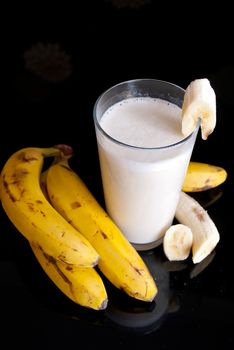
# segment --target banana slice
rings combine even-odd
[[[209,80],[205,78],[201,79],[197,79],[191,82],[188,86],[185,92],[183,104],[182,109],[182,132],[184,136],[190,135],[196,127],[199,119],[201,120],[201,127],[202,139],[206,140],[213,131],[216,125],[216,96],[214,91],[210,84]]]
[[[170,261],[177,261],[184,260],[189,256],[192,245],[193,239],[192,231],[191,230],[188,226],[181,224],[177,224],[169,227],[164,236],[163,243],[163,249],[165,254]]]
[[[183,192],[181,192],[175,215],[178,222],[187,226],[192,230],[193,237],[192,252],[192,259],[194,263],[198,263],[204,259],[213,251],[220,239],[220,236],[216,226],[206,210],[195,199],[189,195]]]

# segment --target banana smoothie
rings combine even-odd
[[[159,98],[145,97],[131,97],[119,101],[109,106],[100,117],[99,126],[96,130],[105,201],[107,211],[129,241],[140,250],[158,245],[168,227],[172,224],[182,185],[190,159],[196,135],[186,141],[181,131],[181,108],[175,104]]]

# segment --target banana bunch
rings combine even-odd
[[[50,148],[41,148],[33,147],[21,149],[10,156],[3,167],[0,181],[2,207],[9,218],[21,234],[27,239],[36,258],[47,275],[64,294],[73,301],[83,306],[97,310],[106,309],[108,300],[107,293],[103,282],[95,267],[97,263],[100,269],[115,286],[122,289],[129,295],[137,299],[148,301],[153,300],[157,292],[157,287],[147,267],[137,252],[122,234],[96,201],[80,179],[68,166],[67,158],[63,155],[67,153],[66,148],[60,145]],[[46,170],[42,171],[45,157],[53,157],[60,161],[53,164]]]
[[[83,234],[89,241],[98,253],[100,257],[98,264],[99,269],[114,286],[126,292],[130,296],[145,301],[152,301],[157,293],[157,288],[154,280],[143,260],[135,249],[124,236],[115,224],[99,204],[78,175],[70,168],[67,157],[59,157],[57,161],[48,168],[46,181],[48,194],[51,202],[54,207],[72,226]]]
[[[227,177],[227,173],[225,169],[221,167],[205,163],[197,162],[190,161],[186,174],[183,184],[182,189],[185,192],[200,192],[214,188],[225,182]]]
[[[45,181],[45,175],[40,179],[44,158],[46,157],[59,155],[61,152],[60,147],[56,148],[36,148],[34,147],[22,149],[12,154],[3,167],[1,174],[1,180],[0,185],[2,206],[9,218],[18,230],[28,240],[34,254],[43,269],[56,286],[69,298],[77,304],[96,310],[101,310],[106,308],[108,299],[105,287],[101,278],[94,267],[98,263],[99,255],[86,238],[76,229],[71,225],[53,208],[49,201],[44,188],[41,187],[42,182]]]

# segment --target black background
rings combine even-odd
[[[70,144],[76,152],[71,162],[102,205],[103,199],[92,113],[95,100],[105,89],[124,80],[140,78],[154,78],[170,81],[185,88],[193,79],[207,77],[215,90],[217,99],[217,127],[207,141],[203,141],[199,134],[191,159],[223,166],[228,172],[227,181],[218,189],[195,196],[207,209],[218,227],[221,238],[211,262],[201,273],[193,278],[194,268],[190,258],[176,270],[168,273],[161,247],[143,255],[158,280],[159,286],[166,280],[168,284],[168,307],[161,317],[158,313],[160,300],[151,306],[135,303],[116,291],[106,282],[110,296],[109,308],[103,312],[94,312],[75,305],[57,290],[38,265],[26,241],[11,224],[2,209],[0,213],[0,317],[1,321],[0,341],[7,344],[6,349],[15,341],[19,346],[27,348],[49,348],[80,347],[83,341],[88,347],[95,346],[110,347],[117,346],[138,348],[151,345],[159,349],[168,349],[175,347],[196,349],[208,346],[230,348],[234,344],[233,327],[234,306],[233,269],[233,256],[232,201],[234,193],[233,186],[233,134],[232,123],[234,106],[233,89],[234,82],[233,51],[233,24],[232,13],[225,3],[205,7],[203,3],[163,3],[151,1],[133,6],[136,2],[120,2],[102,1],[46,4],[34,2],[33,5],[10,4],[2,10],[2,65],[0,163],[1,168],[10,154],[24,146],[40,146],[45,147],[60,143]],[[65,52],[71,59],[71,74],[64,80],[50,81],[50,75],[41,79],[36,73],[25,68],[24,53],[39,42],[43,44],[58,44],[61,51]],[[134,326],[137,319],[151,323],[146,327],[138,330]],[[208,202],[219,194],[220,198],[212,204]],[[114,322],[109,319],[117,316]],[[57,77],[63,68],[62,64]]]

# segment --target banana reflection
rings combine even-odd
[[[169,271],[165,269],[162,263],[163,254],[161,249],[159,248],[151,251],[140,253],[143,259],[149,268],[152,275],[155,280],[158,287],[158,292],[155,298],[152,302],[142,302],[129,297],[125,297],[121,291],[116,291],[116,293],[112,293],[110,296],[109,304],[105,313],[108,320],[113,324],[123,329],[146,333],[152,332],[161,326],[167,315],[169,310],[170,300],[171,296],[169,275]]]
[[[130,332],[136,332],[142,334],[148,334],[160,328],[166,320],[169,314],[178,312],[183,302],[183,298],[189,287],[191,279],[196,277],[206,269],[213,260],[215,255],[215,250],[201,262],[194,265],[189,257],[186,261],[167,261],[161,246],[151,251],[141,253],[142,257],[149,268],[158,286],[158,293],[154,301],[150,303],[142,302],[126,296],[120,290],[111,291],[108,308],[104,313],[108,322],[116,328]]]

